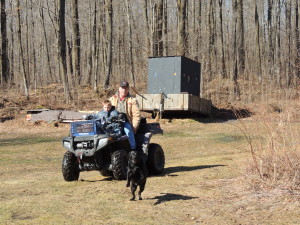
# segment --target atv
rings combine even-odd
[[[64,155],[62,163],[62,173],[65,181],[73,181],[78,180],[81,171],[92,171],[97,170],[104,176],[110,176],[117,180],[126,180],[128,163],[128,155],[131,150],[128,138],[123,131],[124,119],[119,116],[111,119],[110,121],[104,122],[100,120],[89,120],[72,122],[70,128],[70,136],[63,138],[62,145],[67,150]],[[142,118],[138,131],[135,135],[136,143],[136,151],[141,151],[148,170],[150,174],[160,174],[164,171],[165,159],[164,152],[160,144],[150,143],[150,140],[153,134],[161,134],[164,132],[160,127],[159,123],[147,123],[146,119]]]

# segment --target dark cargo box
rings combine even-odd
[[[167,57],[149,58],[148,73],[148,94],[159,94],[163,92],[165,94],[169,94],[188,93],[196,96],[200,96],[200,81],[201,65],[197,62],[185,57],[181,56],[173,56],[171,57]]]

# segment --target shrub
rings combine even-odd
[[[300,125],[297,121],[299,118],[297,107],[289,105],[282,112],[275,114],[271,114],[261,115],[257,117],[258,127],[251,127],[251,125],[240,119],[238,127],[246,137],[250,147],[251,159],[248,164],[248,167],[245,174],[247,179],[254,188],[281,188],[291,190],[300,189]],[[259,136],[261,138],[253,138]]]

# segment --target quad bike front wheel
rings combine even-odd
[[[160,174],[163,172],[165,164],[165,159],[164,152],[162,148],[159,144],[151,143],[149,145],[147,164],[147,168],[150,174],[154,174],[155,175]]]
[[[80,172],[79,167],[76,156],[71,152],[67,151],[64,155],[62,163],[62,170],[63,176],[65,181],[73,181],[78,180]]]
[[[119,180],[125,180],[127,176],[128,162],[128,153],[124,150],[118,150],[114,152],[113,153],[111,157],[112,169],[114,179]]]

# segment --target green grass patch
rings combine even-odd
[[[197,134],[189,133],[182,132],[176,131],[169,131],[165,133],[164,133],[163,137],[193,137],[198,136]]]
[[[43,143],[53,142],[57,142],[61,140],[61,138],[51,137],[23,137],[21,138],[16,138],[0,139],[0,147],[4,147],[22,145],[29,145]]]
[[[240,142],[245,140],[247,138],[243,135],[232,135],[221,133],[216,134],[213,138],[214,140],[215,141],[221,143],[225,143]]]

